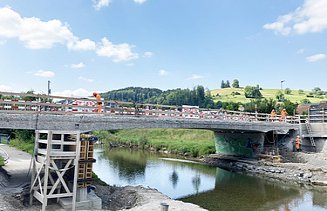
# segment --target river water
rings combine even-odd
[[[172,156],[160,155],[143,151],[138,151],[127,149],[120,149],[105,150],[96,147],[94,155],[97,160],[93,167],[93,171],[107,184],[120,186],[131,185],[135,186],[140,185],[157,189],[164,194],[174,199],[178,199],[186,202],[190,202],[212,211],[217,210],[327,210],[327,194],[316,191],[310,191],[296,187],[288,186],[251,176],[248,176],[227,171],[219,168],[206,166],[200,163],[176,159]]]

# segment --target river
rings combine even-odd
[[[311,191],[293,186],[289,186],[251,176],[244,175],[227,171],[216,167],[210,167],[200,163],[177,159],[173,156],[162,155],[138,150],[122,149],[103,150],[101,147],[97,147],[94,154],[96,161],[93,167],[93,171],[107,184],[120,186],[131,185],[135,186],[140,185],[157,189],[164,194],[172,198],[187,202],[193,203],[212,211],[217,210],[327,210],[327,193],[315,191]]]

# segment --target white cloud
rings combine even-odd
[[[96,10],[100,10],[101,8],[106,7],[110,4],[111,1],[109,0],[93,0],[93,4],[94,2],[93,6]]]
[[[133,46],[130,45],[126,43],[118,44],[117,45],[112,43],[106,38],[102,38],[102,42],[100,46],[96,51],[97,55],[100,56],[107,57],[111,58],[114,62],[118,62],[131,60],[139,58],[137,53],[133,53],[132,50]]]
[[[96,52],[100,56],[105,56],[110,58],[115,62],[125,61],[138,58],[138,54],[132,52],[133,46],[126,43],[118,44],[114,44],[109,41],[108,38],[103,38],[98,46],[93,40],[87,38],[82,40],[73,34],[67,24],[63,24],[60,20],[55,19],[47,21],[43,21],[35,17],[28,18],[22,17],[16,12],[9,7],[0,8],[0,37],[9,38],[16,38],[22,42],[26,48],[33,49],[44,49],[51,48],[56,44],[66,45],[69,50],[82,51],[91,50]]]
[[[0,37],[11,38],[16,38],[22,42],[26,48],[33,49],[37,49],[52,48],[56,44],[66,44],[69,49],[78,50],[85,50],[85,48],[91,48],[92,44],[92,40],[86,39],[79,41],[78,37],[74,36],[70,30],[67,24],[63,24],[60,20],[55,19],[47,21],[41,21],[39,18],[33,17],[30,18],[22,17],[16,12],[9,7],[0,8]],[[93,41],[93,49],[95,48],[95,44]]]
[[[168,75],[168,71],[167,71],[164,69],[160,69],[159,72],[160,77],[161,76],[165,76]]]
[[[74,41],[69,41],[67,45],[68,48],[72,50],[78,50],[76,51],[81,50],[79,51],[95,50],[96,48],[96,43],[93,41],[89,39],[78,40],[76,37]]]
[[[307,57],[306,58],[307,62],[315,62],[326,59],[327,58],[326,54],[317,54]]]
[[[87,97],[92,95],[92,92],[89,91],[83,88],[79,88],[75,90],[66,90],[59,92],[55,92],[51,95],[57,96],[70,97]]]
[[[297,54],[303,54],[305,51],[306,50],[302,48],[302,49],[297,50],[296,53]]]
[[[5,92],[14,92],[14,90],[11,86],[5,85],[0,85],[0,91]]]
[[[145,0],[134,0],[135,3],[142,4],[147,1]]]
[[[303,5],[292,12],[288,14],[278,17],[276,22],[266,24],[263,26],[265,29],[269,29],[273,30],[277,34],[285,35],[294,34],[302,34],[311,32],[312,33],[317,32],[321,32],[327,28],[327,0],[305,0]]]
[[[86,67],[84,66],[86,65],[82,62],[81,62],[77,64],[71,64],[70,67],[74,69],[78,69]]]
[[[192,76],[186,79],[189,80],[197,80],[205,78],[204,77],[204,76],[196,74],[192,74]]]
[[[78,79],[86,82],[91,83],[95,80],[94,79],[86,78],[81,76],[79,77],[78,78]]]
[[[151,58],[153,56],[153,52],[147,51],[148,52],[144,52],[143,57],[144,58]]]
[[[36,72],[35,71],[34,75],[39,77],[43,77],[50,78],[55,76],[55,73],[51,71],[44,70],[40,70]]]

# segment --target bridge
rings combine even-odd
[[[230,111],[222,110],[205,109],[190,106],[186,107],[148,104],[137,104],[128,102],[110,101],[102,100],[102,105],[101,112],[97,112],[97,103],[95,99],[89,98],[79,98],[4,92],[0,92],[1,99],[0,100],[0,128],[7,129],[55,130],[76,131],[111,130],[137,128],[173,128],[196,129],[207,129],[215,132],[216,151],[225,154],[253,156],[264,150],[265,141],[267,137],[271,139],[277,135],[284,136],[291,133],[291,138],[299,129],[299,117],[289,116],[284,119],[277,115],[273,120],[269,114]]]

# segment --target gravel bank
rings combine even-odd
[[[278,180],[290,184],[296,184],[305,186],[308,188],[314,188],[321,189],[327,191],[327,153],[320,153],[310,154],[299,152],[293,153],[288,153],[288,160],[292,160],[292,162],[287,162],[275,163],[264,161],[260,161],[244,159],[239,159],[231,157],[222,156],[215,154],[216,155],[211,155],[203,159],[204,162],[210,165],[220,167],[229,170],[237,172],[241,172],[246,174],[258,176],[266,178]]]
[[[144,210],[156,210],[156,211],[161,209],[161,203],[169,204],[169,210],[189,211],[190,210],[199,211],[203,211],[207,210],[196,205],[189,203],[184,203],[184,202],[171,199],[167,196],[159,192],[158,190],[150,188],[146,188],[141,186],[132,186],[118,187],[112,186],[96,185],[96,190],[95,192],[102,200],[103,209],[114,210],[129,210],[133,211]]]

